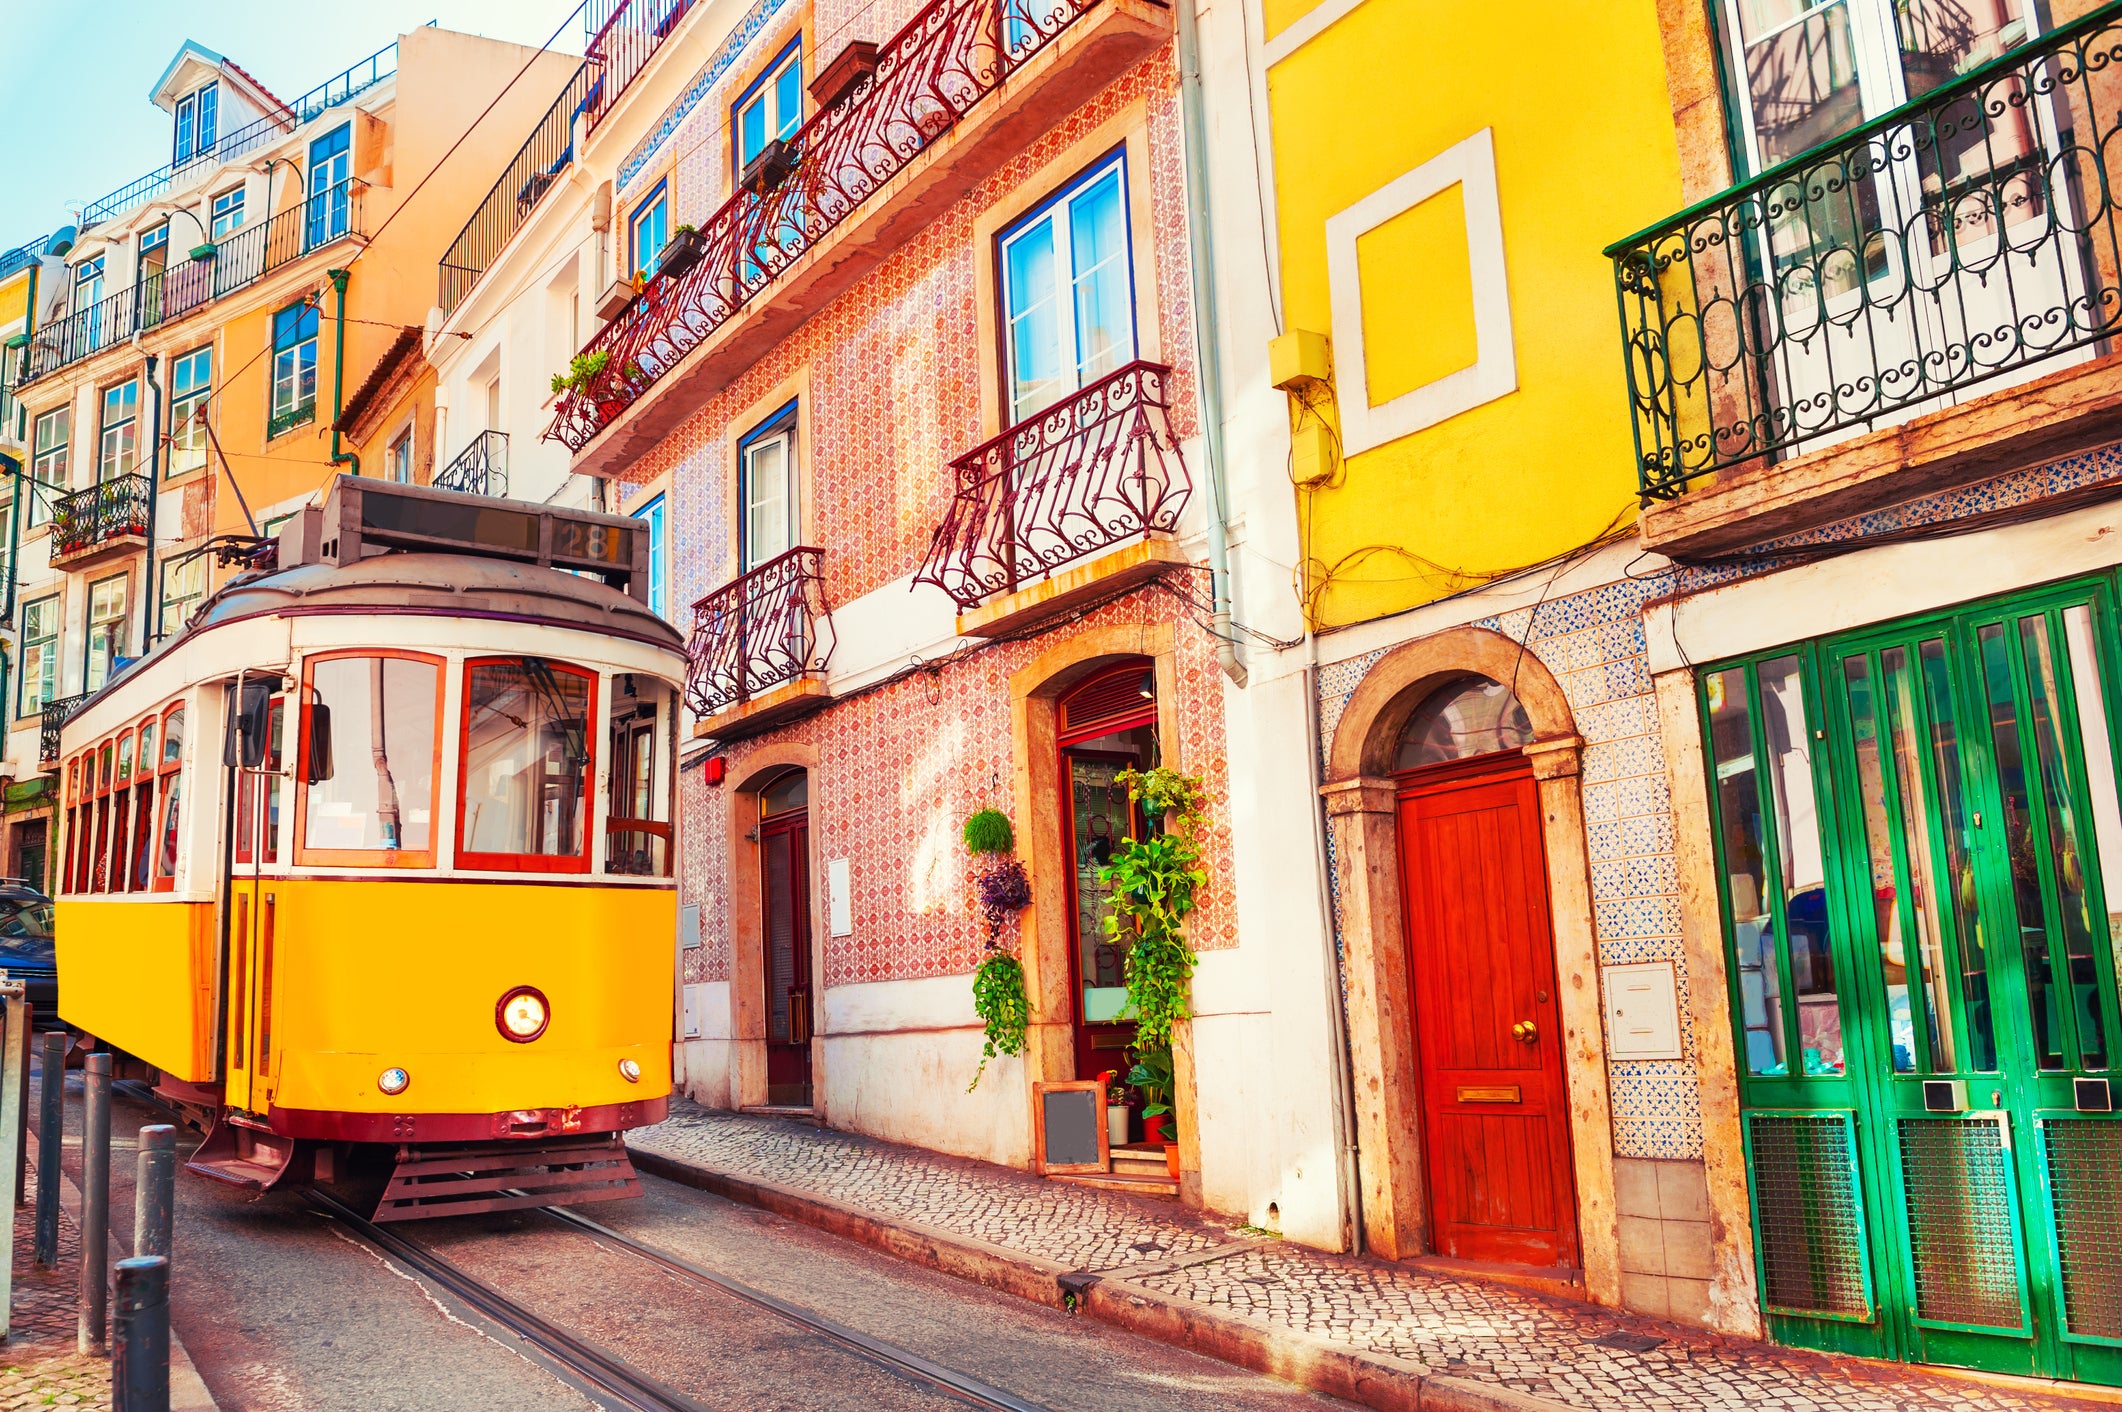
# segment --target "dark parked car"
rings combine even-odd
[[[16,882],[0,883],[0,973],[24,980],[36,1023],[41,1026],[57,1022],[58,998],[52,902],[40,892]]]

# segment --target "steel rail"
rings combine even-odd
[[[554,1220],[613,1243],[671,1273],[691,1279],[788,1320],[898,1374],[929,1384],[950,1396],[993,1412],[1050,1412],[1045,1408],[958,1372],[915,1353],[874,1338],[807,1309],[662,1251],[568,1209],[548,1206],[542,1213]]]

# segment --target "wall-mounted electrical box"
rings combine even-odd
[[[1273,386],[1286,392],[1302,388],[1305,384],[1327,382],[1331,373],[1330,344],[1326,335],[1308,330],[1293,329],[1269,341],[1270,381]]]
[[[1608,1057],[1613,1060],[1677,1060],[1683,1058],[1675,966],[1670,960],[1608,965],[1603,970],[1607,1015]]]

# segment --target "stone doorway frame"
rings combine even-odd
[[[1359,1150],[1359,1184],[1367,1246],[1382,1257],[1401,1259],[1431,1253],[1420,1099],[1414,1083],[1414,1028],[1399,861],[1397,787],[1391,777],[1399,737],[1410,715],[1435,689],[1453,679],[1476,675],[1511,686],[1532,724],[1534,741],[1523,749],[1532,766],[1542,813],[1578,1208],[1577,1217],[1585,1290],[1596,1303],[1619,1307],[1621,1296],[1611,1110],[1599,968],[1579,774],[1582,747],[1566,697],[1556,679],[1530,650],[1490,629],[1465,625],[1394,647],[1372,666],[1346,704],[1328,749],[1327,782],[1320,787],[1333,826]]]
[[[814,826],[808,829],[812,964],[811,1111],[819,1122],[826,1121],[824,1050],[818,1020],[823,1015],[825,918],[819,883],[819,831],[815,826],[819,758],[814,746],[798,742],[782,742],[759,749],[744,759],[741,773],[728,785],[727,877],[730,927],[730,1101],[732,1108],[759,1107],[767,1103],[765,981],[760,893],[760,847],[754,835],[760,822],[759,803],[761,788],[794,766],[808,775]]]

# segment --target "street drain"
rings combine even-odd
[[[1648,1352],[1662,1345],[1665,1340],[1661,1338],[1624,1332],[1616,1332],[1588,1340],[1592,1345],[1635,1353]]]

